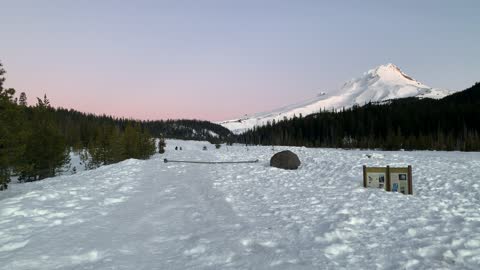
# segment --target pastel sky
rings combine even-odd
[[[6,85],[26,92],[30,102],[46,93],[54,105],[89,112],[144,119],[191,118],[217,121],[266,110],[308,99],[320,92],[338,89],[346,81],[378,65],[392,62],[414,78],[429,86],[457,90],[461,90],[480,80],[480,0],[453,1],[423,0],[384,1],[256,0],[126,1],[70,0],[16,0],[0,2],[0,59],[8,73]]]

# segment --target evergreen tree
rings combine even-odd
[[[3,91],[4,88],[3,85],[6,79],[4,76],[4,75],[6,72],[4,68],[3,69],[3,65],[0,61],[0,91]]]
[[[124,132],[123,140],[124,152],[126,158],[147,159],[155,153],[155,144],[154,140],[147,131],[142,129],[139,124],[131,124],[129,123],[126,128]]]
[[[125,129],[123,139],[123,143],[125,158],[135,158],[139,156],[139,143],[140,138],[138,130],[140,128],[137,126],[133,126],[129,123]]]
[[[158,143],[158,152],[161,154],[165,153],[165,149],[166,145],[165,139],[162,134],[161,136],[160,134],[160,137]]]
[[[18,104],[21,106],[26,106],[24,107],[28,106],[26,93],[25,92],[21,92],[19,97]]]
[[[3,84],[6,79],[2,76],[6,73],[1,63],[0,64],[0,190],[3,190],[7,188],[10,181],[10,176],[13,168],[15,168],[19,159],[23,153],[24,149],[24,145],[22,142],[23,130],[25,122],[22,118],[23,114],[16,105],[14,99],[15,90],[11,88],[9,89],[4,89]]]
[[[34,109],[30,121],[31,128],[28,135],[25,152],[19,167],[20,175],[19,180],[24,181],[34,181],[49,177],[55,176],[58,171],[69,162],[69,152],[64,139],[58,127],[54,121],[49,103],[46,98],[42,101],[39,99],[39,102]]]
[[[6,189],[10,180],[11,169],[15,164],[16,157],[21,153],[21,149],[17,144],[18,142],[15,136],[18,131],[15,122],[19,120],[19,113],[13,102],[13,91],[0,89],[0,190]]]

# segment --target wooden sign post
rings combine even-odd
[[[363,186],[366,188],[381,188],[387,191],[395,192],[399,192],[405,194],[413,194],[412,175],[412,166],[404,167],[371,167],[363,166]]]

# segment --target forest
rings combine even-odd
[[[282,145],[316,147],[355,148],[391,150],[441,150],[480,151],[480,83],[476,83],[472,87],[439,100],[410,98],[400,99],[379,103],[371,103],[361,106],[334,111],[324,111],[304,117],[296,117],[252,129],[236,137],[237,142],[246,144],[265,145]]]
[[[70,109],[54,108],[47,96],[35,99],[34,104],[30,104],[25,92],[18,93],[12,88],[4,88],[5,76],[6,71],[0,62],[0,190],[6,189],[13,175],[21,182],[35,181],[57,175],[70,165],[70,152],[78,152],[88,170],[101,166],[114,163],[130,158],[147,159],[156,152],[155,138],[160,138],[159,144],[164,146],[166,137],[171,138],[195,140],[207,140],[213,143],[217,143],[233,139],[231,132],[225,128],[207,121],[189,120],[142,121],[108,116],[83,113]]]

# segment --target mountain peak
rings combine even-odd
[[[388,68],[396,69],[399,70],[398,66],[396,66],[396,65],[392,63],[387,63],[389,64],[382,65]]]
[[[376,68],[379,69],[386,69],[396,71],[400,71],[399,67],[392,63],[386,63],[388,64],[381,65]]]
[[[368,71],[368,73],[374,74],[378,74],[379,75],[383,73],[392,73],[401,74],[403,73],[399,67],[394,64],[390,63],[382,65]]]
[[[418,83],[416,80],[409,76],[404,73],[399,67],[394,64],[390,63],[383,65],[381,65],[367,72],[367,74],[389,80],[408,79],[406,80],[412,81],[416,83]]]

